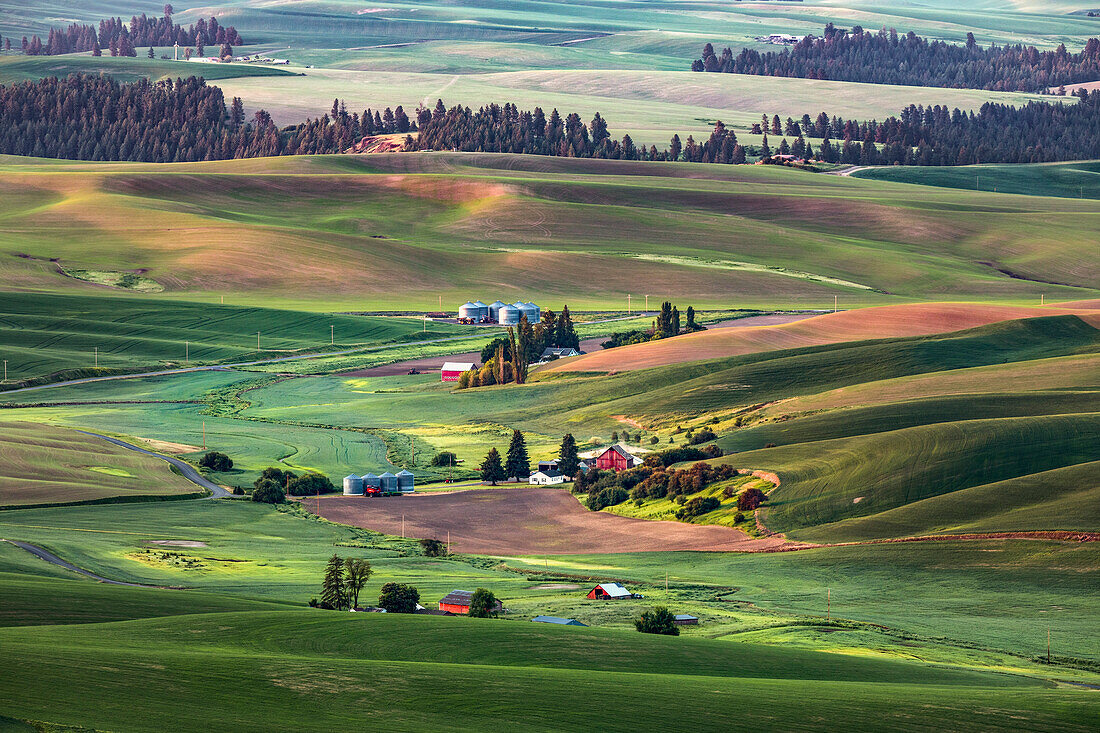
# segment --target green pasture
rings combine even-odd
[[[959,189],[992,191],[1033,196],[1042,195],[1070,198],[1100,198],[1100,161],[1077,162],[1046,164],[993,164],[945,167],[875,167],[858,170],[851,175],[856,177]]]
[[[78,433],[72,430],[14,419],[19,416],[9,414],[0,425],[0,505],[9,506],[95,501],[113,499],[140,500],[198,495],[202,490],[172,470],[166,462],[113,445],[99,438]]]
[[[91,376],[126,370],[174,368],[231,361],[247,361],[412,341],[446,338],[473,332],[471,328],[424,321],[420,318],[370,317],[285,310],[266,307],[244,307],[205,302],[172,301],[102,294],[95,295],[43,294],[0,292],[0,346],[8,362],[8,384],[19,384],[61,372],[80,372],[71,376]]]

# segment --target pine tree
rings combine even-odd
[[[491,448],[486,457],[480,466],[481,477],[483,482],[488,482],[494,486],[500,481],[504,480],[507,476],[501,461],[500,455],[496,448]]]
[[[154,59],[155,57],[155,52],[153,47],[149,46],[147,54],[148,59]]]
[[[334,554],[328,561],[322,586],[321,601],[323,606],[337,610],[342,610],[347,607],[347,588],[345,583],[344,562],[340,557]]]
[[[673,306],[672,313],[671,335],[674,336],[679,335],[681,328],[680,315],[677,308]]]
[[[576,441],[571,434],[567,434],[563,437],[559,451],[559,459],[558,470],[564,475],[571,478],[575,477],[579,469],[579,459]]]
[[[504,469],[507,477],[511,478],[524,479],[530,477],[530,461],[523,434],[518,430],[514,430],[508,450]]]
[[[575,329],[568,306],[565,305],[558,319],[555,334],[554,345],[560,348],[571,348],[579,350],[580,346],[580,341]]]

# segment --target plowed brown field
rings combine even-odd
[[[1092,324],[1097,311],[1086,308],[1060,307],[1031,307],[952,303],[926,303],[869,308],[826,314],[787,324],[740,329],[710,330],[664,340],[626,346],[590,354],[550,367],[545,371],[578,371],[603,372],[631,370],[766,351],[870,339],[917,336],[951,332],[1007,320],[1070,314],[1079,314]]]
[[[405,537],[447,539],[449,531],[452,551],[492,555],[587,554],[654,551],[761,551],[779,548],[786,543],[780,538],[756,539],[730,527],[641,520],[585,510],[565,489],[525,488],[484,489],[389,498],[327,497],[306,500],[306,506],[332,521],[396,535],[404,528]]]

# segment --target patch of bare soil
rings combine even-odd
[[[146,544],[165,546],[192,548],[204,548],[209,546],[205,542],[199,541],[177,540],[150,540]]]
[[[452,549],[458,552],[492,555],[584,554],[663,551],[742,551],[755,552],[775,550],[788,544],[781,538],[756,539],[730,527],[643,520],[586,510],[565,490],[544,488],[494,489],[386,498],[322,497],[315,510],[328,520],[398,536],[403,528],[406,537],[446,539],[449,532]]]
[[[151,449],[158,452],[169,454],[182,454],[196,452],[202,449],[200,447],[184,444],[146,438],[139,439]]]

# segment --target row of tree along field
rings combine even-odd
[[[545,348],[568,348],[579,349],[580,343],[567,304],[559,315],[548,309],[543,311],[539,323],[532,325],[524,315],[515,328],[507,327],[507,337],[496,338],[482,349],[481,356],[482,367],[462,373],[457,384],[459,389],[510,383],[522,384],[526,381],[529,365],[539,360]]]
[[[134,56],[137,46],[168,46],[195,47],[196,55],[203,56],[205,46],[229,47],[243,44],[244,40],[233,26],[221,26],[213,15],[208,19],[201,18],[195,23],[186,28],[173,22],[172,17],[174,10],[171,4],[165,4],[162,17],[149,17],[144,14],[132,16],[128,24],[118,17],[101,20],[97,29],[91,25],[73,23],[65,28],[51,27],[45,43],[36,35],[22,38],[20,47],[26,55],[55,55],[91,51],[93,56],[101,56],[103,49],[108,49],[111,56]],[[6,50],[12,50],[11,38],[6,38],[3,45]]]
[[[1079,53],[1070,53],[1063,44],[1053,51],[1041,51],[1033,46],[1014,45],[981,47],[969,32],[965,46],[928,40],[910,32],[901,36],[894,29],[869,32],[857,24],[848,31],[828,23],[822,36],[807,35],[792,46],[779,51],[760,52],[745,47],[737,56],[728,46],[718,55],[711,43],[705,44],[700,58],[693,62],[692,71],[745,74],[913,86],[972,88],[1005,91],[1042,92],[1053,87],[1100,80],[1100,38],[1091,38]]]
[[[337,99],[331,114],[280,129],[266,111],[259,110],[246,122],[242,103],[236,98],[227,110],[221,91],[196,78],[122,84],[103,76],[74,75],[62,80],[50,78],[0,88],[0,154],[85,160],[124,160],[154,162],[179,162],[281,155],[338,153],[353,150],[364,136],[417,127],[419,135],[405,137],[405,150],[450,150],[531,154],[571,157],[737,164],[747,162],[748,151],[719,120],[708,140],[699,142],[674,135],[667,149],[636,146],[628,134],[615,141],[599,112],[586,126],[575,112],[563,118],[557,112],[521,111],[513,104],[483,106],[476,112],[461,106],[445,109],[440,99],[432,111],[422,107],[411,121],[401,108],[392,113],[349,114]],[[1022,107],[986,103],[978,113],[938,106],[909,108],[881,122],[858,122],[820,113],[815,121],[807,115],[783,128],[797,136],[793,145],[783,139],[778,152],[835,163],[926,165],[956,165],[978,163],[1026,163],[1100,158],[1100,91],[1078,90],[1078,104],[1032,102]],[[769,161],[773,153],[766,139],[756,152]],[[804,138],[820,136],[816,151]],[[761,123],[774,133],[777,119]]]

